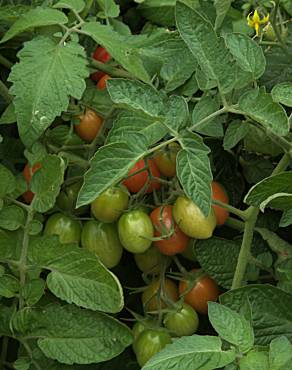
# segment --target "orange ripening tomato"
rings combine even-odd
[[[184,301],[194,308],[198,313],[203,314],[208,314],[208,301],[217,301],[220,294],[219,289],[215,281],[206,275],[198,278],[194,283],[192,288],[184,297]],[[193,284],[191,282],[187,281],[181,280],[179,284],[179,291],[180,297],[187,290],[189,289],[189,284]]]
[[[111,58],[110,54],[106,51],[106,49],[100,46],[98,46],[95,51],[94,50],[93,57],[94,59],[103,63],[104,63],[108,62]]]
[[[99,132],[101,128],[103,121],[103,119],[99,116],[92,110],[87,108],[84,113],[79,116],[80,122],[79,124],[74,125],[74,128],[79,137],[85,141],[85,142],[90,143],[93,141]]]
[[[22,196],[26,203],[30,204],[32,201],[34,197],[34,193],[31,191],[29,189],[30,182],[34,173],[39,169],[41,168],[41,163],[38,162],[31,168],[28,162],[23,169],[23,175],[26,181],[28,190],[24,193],[23,192]]]
[[[215,181],[212,181],[211,188],[212,186],[212,199],[214,200],[218,200],[224,203],[228,204],[229,202],[229,198],[222,185]],[[212,205],[212,207],[215,213],[217,224],[217,226],[220,226],[224,224],[228,218],[229,214],[228,210],[217,205]]]
[[[148,164],[149,170],[145,169],[144,171],[140,171],[146,167],[146,163],[144,159],[139,160],[134,166],[128,173],[128,177],[123,181],[123,185],[127,187],[130,192],[135,193],[139,192],[149,180],[149,174],[148,171],[150,172],[153,177],[161,178],[160,173],[155,164],[153,160],[149,159],[147,162]],[[153,180],[149,181],[149,184],[146,190],[146,193],[151,193],[155,189],[160,189],[160,184],[157,180],[153,179]]]
[[[103,77],[107,74],[101,71],[97,71],[90,75],[91,80],[95,81],[96,82],[97,82]]]
[[[172,235],[166,239],[163,239],[158,241],[154,241],[154,245],[159,249],[162,254],[169,255],[174,255],[182,252],[187,248],[188,244],[190,238],[180,230],[178,226],[175,222],[173,217],[172,210],[173,207],[170,205],[155,208],[150,215],[150,217],[154,226],[154,236],[157,237],[167,234],[173,231]]]
[[[170,177],[174,177],[176,174],[176,158],[178,153],[180,149],[180,147],[175,141],[174,143],[170,143],[167,147],[160,150],[154,155],[154,160],[159,170],[163,176]]]
[[[107,74],[105,74],[105,75],[101,77],[102,78],[98,81],[97,85],[97,89],[101,90],[106,89],[106,82],[109,78],[110,79],[112,78]]]

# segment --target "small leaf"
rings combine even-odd
[[[29,29],[36,27],[53,25],[58,24],[67,24],[68,20],[64,13],[54,9],[37,7],[22,15],[12,26],[6,33],[2,39],[1,39],[0,43],[4,43],[17,35]]]
[[[280,136],[284,136],[288,134],[289,130],[289,126],[287,114],[283,108],[280,104],[274,102],[271,95],[267,93],[262,89],[255,89],[247,92],[239,98],[239,108],[245,112],[249,117],[258,122],[266,128],[270,130],[275,134]]]
[[[29,281],[22,287],[21,292],[22,295],[26,302],[27,306],[34,306],[41,298],[44,293],[45,285],[45,281],[41,279],[34,279]]]
[[[25,43],[24,48],[17,54],[21,62],[13,66],[9,79],[13,84],[10,90],[11,94],[15,97],[14,102],[20,137],[26,146],[31,146],[44,132],[48,128],[55,118],[68,108],[70,96],[80,100],[86,86],[84,80],[89,74],[87,67],[84,50],[79,44],[72,42],[67,42],[66,45],[60,45],[50,38],[42,37],[38,37],[30,41]]]
[[[16,180],[12,173],[6,167],[1,164],[0,165],[0,180],[1,178],[0,185],[0,198],[4,197],[4,196],[13,192],[16,188]]]
[[[230,123],[229,123],[224,137],[223,146],[225,150],[229,150],[236,146],[247,134],[249,129],[249,126],[244,122],[240,120],[235,120]]]
[[[258,351],[254,350],[250,352],[239,361],[239,369],[242,370],[270,370],[269,363],[268,353],[263,351]]]
[[[292,82],[284,82],[274,86],[271,93],[274,101],[280,103],[289,107],[292,107]]]
[[[83,0],[61,0],[54,5],[53,8],[61,8],[74,10],[78,13],[80,13],[83,9],[85,6],[85,4]]]
[[[292,346],[288,339],[286,337],[282,336],[277,338],[276,338],[270,343],[270,347],[269,358],[270,368],[273,370],[291,370],[292,368]]]
[[[230,8],[232,1],[233,0],[215,0],[214,3],[214,4],[216,11],[216,15],[215,28],[216,30],[220,28]]]
[[[99,17],[106,18],[115,18],[119,16],[120,10],[119,5],[116,4],[114,0],[97,0],[97,2],[100,7],[103,11],[104,12],[99,12]]]
[[[0,125],[5,124],[12,124],[16,122],[17,120],[13,103],[10,103],[7,107],[5,111],[3,113],[0,119]]]
[[[287,227],[291,225],[292,223],[292,209],[290,209],[288,210],[283,212],[283,214],[281,218],[279,226],[282,227]]]
[[[5,274],[0,277],[0,296],[7,298],[12,298],[16,296],[19,290],[19,282],[17,278],[12,275],[8,274]]]
[[[10,205],[12,206],[7,206],[1,209],[0,214],[0,226],[4,229],[12,231],[18,229],[25,224],[25,215],[23,209],[15,205]]]
[[[220,337],[230,343],[238,347],[239,351],[245,353],[249,351],[253,347],[254,341],[254,334],[250,323],[244,317],[233,311],[229,308],[214,302],[208,302],[208,313],[209,319],[212,325]]]
[[[172,133],[177,134],[178,130],[185,126],[187,120],[188,120],[189,116],[188,105],[186,101],[183,97],[174,95],[169,98],[169,99],[165,104],[165,119],[164,123],[169,129]]]
[[[222,343],[219,337],[193,335],[180,338],[175,340],[174,343],[168,345],[157,354],[150,359],[142,369],[143,370],[162,370],[166,369],[179,370],[183,369],[202,370],[211,370],[220,368],[232,362],[235,358],[235,353],[233,350],[227,351],[222,351]]]

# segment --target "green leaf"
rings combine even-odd
[[[267,353],[266,352],[253,350],[254,351],[249,352],[247,355],[240,359],[239,364],[239,369],[242,370],[270,370],[269,363],[269,358]]]
[[[286,105],[284,106],[292,107],[292,83],[290,82],[284,82],[274,86],[271,93],[274,101]]]
[[[17,246],[17,235],[13,234],[13,237],[10,233],[0,229],[0,260],[4,261],[8,259],[12,259],[15,258]]]
[[[284,334],[290,341],[292,338],[292,313],[290,309],[292,302],[292,295],[288,294],[274,286],[261,284],[263,285],[251,285],[238,289],[227,292],[220,296],[220,302],[238,312],[246,300],[249,299],[252,309],[252,324],[255,336],[255,344],[260,345],[267,345],[274,339]]]
[[[95,85],[86,88],[85,92],[82,98],[82,103],[87,106],[93,109],[94,110],[103,117],[109,116],[112,111],[113,107],[113,103],[106,89],[101,90],[97,89]]]
[[[217,85],[223,93],[227,93],[233,89],[234,85],[235,66],[232,57],[226,47],[223,39],[217,36],[211,23],[195,10],[177,1],[176,10],[176,18],[177,26],[181,36],[188,46],[195,57],[202,70],[209,79],[216,81]]]
[[[150,78],[147,72],[139,55],[139,49],[130,42],[131,38],[121,35],[114,31],[111,27],[101,24],[97,22],[90,22],[83,25],[82,30],[96,42],[104,47],[115,60],[125,69],[136,77],[140,79],[145,82],[150,82]]]
[[[27,357],[22,357],[20,358],[19,358],[13,363],[13,367],[17,370],[29,370],[31,365],[31,359]]]
[[[265,71],[266,63],[265,57],[262,48],[256,42],[246,35],[242,34],[235,34],[234,33],[225,35],[226,44],[231,53],[234,57],[240,67],[243,71],[251,73],[253,79],[257,79],[261,77]]]
[[[120,10],[119,6],[113,1],[115,0],[97,0],[98,5],[100,6],[103,11],[98,13],[98,16],[102,18],[115,18],[119,16]]]
[[[34,279],[27,282],[26,282],[24,286],[22,287],[21,292],[22,295],[25,300],[27,306],[34,306],[41,298],[44,293],[45,285],[45,281],[39,278],[40,279]]]
[[[101,264],[94,254],[80,248],[74,244],[60,244],[59,240],[55,237],[39,237],[32,242],[30,249],[29,260],[33,264],[51,271],[47,277],[47,284],[52,293],[61,299],[85,308],[107,312],[119,312],[123,306],[123,298],[121,286],[117,278]]]
[[[144,156],[144,148],[134,151],[128,144],[121,142],[123,143],[116,143],[105,145],[99,149],[91,160],[90,164],[90,168],[86,173],[84,179],[84,183],[79,193],[76,207],[79,208],[80,206],[88,204],[97,198],[105,190],[121,181],[123,177],[125,177],[130,169],[134,166],[136,162]],[[138,133],[132,136],[128,134],[128,140],[132,137],[136,138],[137,142],[144,140],[142,134]]]
[[[12,335],[10,325],[11,319],[15,311],[14,307],[9,307],[4,305],[0,305],[0,335],[10,336]]]
[[[292,171],[290,171],[269,177],[263,180],[251,188],[246,196],[244,200],[248,205],[252,205],[258,207],[262,210],[264,210],[266,206],[277,209],[284,210],[288,210],[292,208]]]
[[[0,214],[0,227],[4,229],[9,230],[11,231],[16,230],[22,226],[24,226],[25,220],[25,215],[23,209],[15,205],[10,205],[12,206],[7,206],[1,209]]]
[[[119,79],[113,79],[108,81],[108,90],[111,97],[112,101],[122,107],[127,107],[125,108],[141,111],[148,115],[152,117],[158,117],[161,115],[164,108],[163,95],[151,86],[147,85],[135,80]]]
[[[9,274],[5,274],[0,277],[0,296],[7,298],[11,298],[16,297],[19,290],[19,283],[18,279],[14,276]]]
[[[186,195],[198,206],[206,217],[209,215],[211,204],[211,188],[212,174],[208,155],[210,151],[208,147],[203,142],[201,137],[193,133],[187,132],[181,134],[182,135],[179,140],[182,148],[177,155],[177,175]]]
[[[10,103],[7,107],[5,111],[3,113],[0,119],[0,125],[5,124],[12,124],[16,122],[17,120],[13,103]]]
[[[236,312],[233,311],[229,308],[214,302],[208,302],[208,313],[209,319],[213,327],[221,338],[234,345],[238,347],[239,351],[245,353],[249,351],[253,347],[254,341],[254,335],[253,330],[250,323],[242,316]]]
[[[228,126],[224,136],[223,146],[225,150],[229,150],[236,146],[248,133],[249,129],[249,126],[244,122],[240,120],[234,120],[228,124]]]
[[[282,336],[282,337],[275,338],[270,344],[269,360],[270,368],[270,369],[275,370],[291,370],[292,368],[292,346],[288,339],[286,337]]]
[[[53,8],[61,8],[74,10],[78,13],[79,13],[84,9],[85,5],[84,1],[82,0],[61,0],[54,5]]]
[[[148,20],[159,25],[166,26],[171,26],[175,25],[174,11],[174,7],[177,0],[144,0],[139,6],[138,8],[142,15]]]
[[[216,10],[216,14],[215,29],[218,30],[221,26],[230,8],[232,0],[214,0],[214,5]]]
[[[114,122],[113,127],[109,133],[107,140],[108,145],[111,143],[125,141],[129,132],[139,132],[143,134],[147,140],[147,145],[149,146],[154,144],[161,139],[166,135],[168,131],[166,127],[156,119],[137,111],[138,112],[126,111],[122,111]]]
[[[240,249],[240,245],[237,243],[230,240],[217,238],[218,237],[212,237],[211,239],[198,241],[195,246],[195,251],[196,257],[201,266],[205,272],[212,277],[221,286],[226,289],[230,289],[231,287],[234,274]]]
[[[27,309],[19,312],[18,325],[23,329],[22,336],[38,338],[37,343],[42,352],[48,357],[67,365],[78,364],[85,364],[96,363],[108,360],[116,356],[132,343],[132,338],[131,332],[129,328],[115,319],[102,313],[81,309],[71,305],[60,306],[55,304],[52,304],[40,309]]]
[[[12,193],[16,188],[16,180],[12,173],[6,167],[1,164],[0,165],[0,180],[1,178],[0,185],[0,198],[1,198],[6,195]]]
[[[24,47],[18,54],[20,62],[13,67],[9,79],[13,84],[11,90],[11,94],[15,96],[14,103],[17,117],[19,134],[22,140],[26,146],[31,146],[44,132],[48,128],[55,118],[68,108],[70,97],[80,99],[85,89],[85,79],[89,73],[85,56],[84,50],[80,45],[73,42],[69,42],[64,45],[56,44],[53,39],[42,37],[38,37],[26,43]]]
[[[241,160],[241,165],[243,170],[243,174],[246,180],[250,184],[254,184],[259,182],[271,175],[274,168],[274,166],[271,160],[267,158],[253,154],[243,153]]]
[[[37,7],[37,8],[31,10],[22,15],[12,26],[6,33],[2,39],[1,39],[0,43],[4,43],[17,35],[29,29],[36,27],[53,25],[58,24],[67,24],[68,20],[64,13],[54,9]]]
[[[175,340],[173,344],[169,344],[161,351],[150,359],[142,369],[143,370],[159,370],[170,369],[175,370],[188,369],[197,370],[208,370],[217,369],[231,363],[235,358],[235,353],[233,350],[227,351],[222,350],[222,343],[219,337],[192,335],[194,336],[185,337]]]
[[[218,117],[212,118],[199,125],[200,121],[206,118],[215,112],[219,110],[220,105],[217,99],[210,96],[203,96],[200,100],[195,106],[192,115],[192,124],[196,126],[194,130],[199,133],[210,136],[218,137],[222,137],[224,133],[223,128],[221,123],[218,119]]]
[[[187,121],[189,117],[188,105],[186,101],[183,97],[172,95],[174,96],[170,96],[169,100],[165,103],[165,113],[164,111],[165,119],[164,124],[168,127],[170,131],[176,135],[177,135],[178,131],[185,126]]]
[[[287,135],[289,131],[289,127],[288,118],[286,113],[283,107],[279,104],[274,102],[271,95],[267,93],[262,89],[255,89],[247,92],[239,98],[239,108],[247,115],[254,120],[258,122],[262,125],[267,129],[271,130],[275,134],[281,136]]]
[[[292,209],[290,209],[288,210],[283,212],[283,214],[281,218],[279,226],[282,227],[287,227],[291,225],[292,223]]]
[[[30,187],[35,194],[33,201],[33,208],[38,212],[46,212],[54,206],[56,199],[60,191],[60,188],[64,180],[65,163],[59,156],[55,155],[47,155],[47,157],[41,162],[42,166],[34,175],[31,182]]]
[[[0,8],[0,21],[4,22],[9,24],[14,22],[19,19],[23,15],[31,10],[31,6],[27,5],[16,4],[6,5],[2,4]]]

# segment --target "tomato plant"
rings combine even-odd
[[[100,78],[97,84],[97,89],[101,89],[100,90],[106,89],[106,85],[107,79],[108,81],[111,77],[108,75],[106,74]]]
[[[81,207],[77,209],[76,208],[76,204],[78,193],[79,192],[82,185],[81,182],[75,182],[75,183],[65,186],[64,188],[59,194],[56,200],[56,205],[62,210],[71,213],[80,214],[85,213],[88,211],[88,207],[86,206]]]
[[[61,243],[79,243],[81,236],[81,227],[80,223],[72,218],[61,213],[56,213],[51,215],[46,222],[44,230],[44,235],[58,235]]]
[[[215,281],[206,275],[199,276],[194,282],[181,280],[179,286],[179,293],[184,296],[184,301],[194,308],[198,313],[204,314],[208,314],[208,301],[217,301],[219,294],[220,294],[219,289]]]
[[[177,154],[180,148],[180,146],[176,143],[171,143],[165,148],[157,152],[154,157],[155,164],[156,164],[161,174],[167,177],[174,177],[176,174],[176,160]]]
[[[144,307],[146,311],[155,311],[166,307],[172,303],[178,301],[178,290],[176,285],[171,279],[165,279],[162,283],[159,279],[155,279],[152,283],[147,286],[142,295],[142,302]]]
[[[96,137],[100,131],[103,121],[101,117],[96,114],[93,110],[87,109],[86,109],[84,113],[79,116],[79,123],[74,126],[76,132],[79,136],[83,140],[88,143],[92,142]]]
[[[158,178],[161,176],[153,160],[150,159],[146,161],[142,159],[136,163],[134,167],[128,172],[128,178],[122,182],[128,189],[131,193],[136,193],[143,189],[147,185],[145,192],[149,193],[156,189],[158,190],[160,187],[160,183],[155,179],[150,178],[149,174],[151,174],[151,177]],[[148,165],[149,169],[142,170]]]
[[[117,220],[121,215],[123,211],[127,208],[129,198],[126,190],[122,186],[117,188],[112,188],[108,189],[104,192],[97,198],[91,203],[91,210],[96,219],[103,222],[113,222]]]
[[[229,198],[221,184],[213,180],[212,185],[212,199],[214,200],[218,200],[224,203],[228,204],[229,202]],[[212,205],[216,218],[217,224],[219,226],[223,225],[225,223],[229,216],[229,212],[225,209],[217,205]]]
[[[140,210],[133,210],[121,216],[118,223],[118,229],[119,235],[121,242],[125,249],[133,253],[142,253],[146,251],[151,245],[154,232],[150,217],[144,212]]]
[[[111,268],[115,267],[119,262],[122,256],[123,248],[119,239],[117,230],[116,225],[112,224],[106,224],[92,220],[85,223],[83,227],[81,237],[81,241],[82,247],[94,253],[106,267]]]
[[[173,219],[172,210],[172,206],[162,206],[164,207],[159,207],[153,210],[150,216],[155,229],[154,236],[157,237],[162,237],[162,239],[154,242],[154,244],[160,251],[162,253],[166,255],[172,255],[183,252],[186,248],[189,242],[189,237],[184,234],[175,223]]]
[[[34,193],[33,192],[29,190],[31,179],[33,175],[37,170],[41,168],[41,163],[37,163],[31,167],[30,167],[28,163],[27,163],[24,168],[23,171],[23,175],[26,181],[27,187],[28,190],[25,191],[22,195],[22,196],[26,203],[31,203],[34,197]]]
[[[166,328],[175,336],[186,336],[194,334],[197,330],[199,325],[199,318],[196,312],[189,304],[183,303],[183,305],[170,312],[166,314],[163,321]]]

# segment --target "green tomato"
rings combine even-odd
[[[153,238],[154,233],[154,229],[150,217],[144,212],[139,210],[135,210],[129,212],[125,214],[119,219],[118,226],[119,237],[121,242],[125,249],[133,253],[142,253],[146,251],[151,246],[152,242],[149,238]]]
[[[55,213],[49,217],[46,223],[44,230],[44,235],[59,235],[60,243],[79,243],[81,235],[81,226],[79,222],[75,220],[68,216],[61,213]]]
[[[183,303],[182,307],[177,311],[167,313],[163,321],[166,328],[172,333],[176,336],[188,336],[193,334],[197,331],[199,324],[199,319],[198,315],[194,309],[190,305]]]
[[[79,215],[84,213],[88,210],[88,206],[83,206],[77,209],[75,208],[78,195],[79,192],[82,185],[80,182],[78,182],[68,186],[63,190],[61,191],[56,200],[56,203],[58,207],[64,211],[74,213]]]
[[[211,237],[216,226],[216,219],[215,214],[212,207],[208,216],[206,218],[197,205],[187,198],[182,196],[179,196],[176,201],[173,208],[173,214],[175,221],[179,227],[184,233],[192,238],[199,239],[206,239]]]
[[[166,332],[161,330],[145,329],[139,336],[135,343],[136,355],[138,363],[142,368],[149,359],[164,348],[167,344],[171,343],[171,336]]]
[[[117,229],[115,224],[107,224],[92,220],[85,223],[82,230],[81,241],[82,247],[94,253],[107,268],[112,268],[116,266],[119,262],[122,256],[123,248],[120,242],[118,235]]]
[[[133,339],[133,344],[132,346],[135,353],[136,353],[136,346],[137,340],[141,333],[145,331],[147,329],[154,328],[156,325],[154,321],[150,319],[145,319],[142,321],[137,321],[134,325],[132,329]]]
[[[134,258],[137,265],[140,270],[145,273],[152,274],[159,274],[161,267],[162,263],[165,258],[156,247],[152,246],[143,253],[140,253],[134,254]],[[170,259],[169,262],[170,264]]]
[[[117,220],[121,215],[123,211],[127,208],[128,204],[129,198],[127,190],[123,187],[119,187],[115,188],[110,188],[105,191],[97,198],[91,203],[91,210],[95,218],[102,222],[107,222],[111,223]]]

